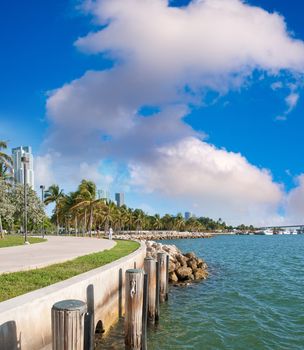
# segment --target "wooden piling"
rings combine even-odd
[[[162,252],[158,253],[157,254],[157,258],[159,265],[159,289],[160,301],[161,303],[165,301],[166,300],[167,290],[167,257],[166,259],[167,254]]]
[[[167,254],[166,259],[166,300],[168,300],[169,292],[169,267],[170,259],[169,254]]]
[[[52,350],[84,350],[84,317],[87,310],[87,305],[83,301],[75,300],[63,300],[53,305],[52,310]]]
[[[139,269],[130,269],[126,271],[125,304],[125,322],[124,326],[125,330],[125,350],[141,350],[142,344],[143,315],[143,300],[144,278],[144,274],[143,270]]]
[[[148,303],[149,289],[149,285],[148,276],[145,272],[144,277],[143,297],[143,304],[142,323],[142,339],[141,350],[147,350],[147,330],[148,310]]]
[[[156,318],[156,314],[157,282],[157,270],[156,272],[157,266],[156,262],[152,257],[148,257],[144,259],[144,268],[145,272],[148,276],[148,319],[149,323],[154,323]]]
[[[159,269],[159,263],[160,262],[156,261],[156,298],[155,315],[155,320],[157,321],[159,320],[160,312],[160,286]]]

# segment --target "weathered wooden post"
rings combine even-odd
[[[159,265],[159,287],[160,301],[161,303],[165,301],[166,300],[167,288],[167,257],[166,259],[167,254],[162,252],[158,252],[160,253],[157,253],[157,258]]]
[[[52,350],[84,350],[84,317],[87,310],[87,305],[83,301],[75,300],[65,300],[57,303],[53,305],[52,310]]]
[[[141,350],[147,350],[147,330],[148,310],[148,303],[149,289],[149,285],[148,276],[145,272],[144,277],[143,296],[143,304],[142,323],[142,339]]]
[[[144,273],[142,269],[130,269],[126,271],[125,310],[125,350],[141,350],[142,344],[143,316],[143,300],[144,278]]]
[[[169,268],[170,258],[169,254],[167,254],[166,259],[166,300],[168,300],[169,294]]]
[[[159,320],[160,312],[160,286],[159,267],[159,263],[160,262],[156,261],[156,296],[155,319],[157,321]]]
[[[145,272],[148,276],[148,321],[152,323],[154,323],[156,318],[156,313],[157,281],[157,270],[156,272],[157,266],[156,262],[152,257],[148,257],[144,259],[144,268]]]

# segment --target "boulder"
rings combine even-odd
[[[187,266],[189,267],[194,271],[198,270],[197,269],[197,263],[195,259],[191,259],[187,261]]]
[[[170,272],[169,275],[169,281],[174,282],[178,282],[178,278],[175,272]]]
[[[206,279],[208,275],[207,271],[204,271],[204,270],[200,268],[198,269],[194,272],[194,276],[195,280],[204,279]]]
[[[195,253],[191,252],[187,253],[186,252],[185,256],[190,259],[196,259],[196,257]]]
[[[169,265],[169,273],[174,272],[176,269],[176,265],[172,262],[170,260]]]
[[[176,276],[177,274],[178,279],[183,280],[189,279],[190,275],[192,275],[192,271],[191,268],[183,266],[181,267],[176,271]]]
[[[176,258],[178,262],[180,262],[181,265],[186,267],[187,266],[187,262],[188,258],[187,258],[181,254],[177,254],[179,255],[176,255]]]

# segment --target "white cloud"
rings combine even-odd
[[[297,182],[297,187],[290,191],[286,199],[285,208],[286,206],[286,216],[285,221],[287,224],[291,224],[295,225],[299,224],[303,224],[304,216],[304,174],[299,175],[296,180]]]
[[[200,103],[206,90],[211,89],[223,93],[232,88],[239,88],[255,69],[277,74],[282,69],[304,72],[304,42],[293,39],[287,31],[284,18],[275,13],[271,14],[257,7],[250,6],[238,0],[216,0],[194,1],[184,8],[173,8],[168,6],[168,2],[163,0],[97,0],[84,2],[84,9],[94,15],[96,21],[103,25],[102,29],[77,40],[76,46],[89,53],[97,53],[104,52],[118,62],[112,69],[104,71],[89,71],[82,77],[52,92],[47,103],[48,116],[53,125],[48,141],[48,145],[55,146],[63,153],[73,152],[83,156],[83,141],[87,144],[93,159],[102,134],[117,136],[129,131],[136,123],[137,112],[143,105],[166,106],[176,102],[180,104]],[[68,141],[65,136],[68,132],[71,136]]]
[[[271,175],[267,170],[258,168],[250,164],[245,158],[238,154],[214,147],[193,137],[189,137],[169,146],[160,148],[156,150],[157,155],[154,160],[148,159],[144,161],[130,164],[130,168],[133,184],[148,191],[161,193],[171,198],[182,198],[192,205],[199,205],[199,214],[209,215],[213,217],[220,216],[231,222],[261,222],[266,219],[268,215],[274,215],[283,197],[281,186],[273,182]]]
[[[273,82],[275,83],[271,84],[271,89],[275,91],[283,88],[283,83],[280,81],[276,81],[278,82]]]
[[[274,118],[276,119],[274,120],[279,121],[286,121],[287,120],[287,116],[285,115],[280,115]]]
[[[168,196],[177,195],[192,203],[198,203],[205,213],[249,222],[257,219],[274,218],[282,193],[280,186],[273,181],[269,173],[252,165],[241,155],[216,148],[198,139],[202,137],[183,121],[191,106],[202,104],[207,91],[213,90],[220,95],[243,86],[255,70],[278,76],[281,70],[290,70],[292,74],[304,73],[304,43],[292,37],[287,30],[284,18],[276,13],[271,14],[258,7],[253,7],[239,0],[197,0],[182,8],[173,8],[164,0],[89,0],[84,2],[84,9],[95,17],[95,21],[102,26],[100,30],[78,39],[75,46],[88,53],[104,53],[115,61],[113,68],[102,71],[88,71],[81,77],[50,93],[47,103],[47,112],[51,125],[45,145],[46,149],[50,147],[62,154],[61,172],[69,182],[86,174],[97,180],[112,182],[112,178],[99,178],[99,157],[110,157],[130,165],[133,182],[143,188],[161,192]],[[141,116],[140,111],[143,106],[158,107],[160,112],[148,117]],[[293,89],[286,99],[289,109],[297,104],[296,93]],[[279,84],[272,86],[273,90],[279,88]]]
[[[53,169],[54,164],[53,160],[53,156],[51,154],[47,153],[46,155],[40,156],[35,157],[34,162],[35,184],[38,191],[40,185],[44,185],[44,186],[48,187],[54,183],[56,183],[55,175]]]
[[[298,93],[292,92],[285,98],[285,101],[287,105],[288,108],[287,113],[290,113],[296,106],[298,102],[300,95]]]

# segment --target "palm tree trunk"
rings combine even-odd
[[[57,235],[59,235],[59,214],[57,210],[56,211],[56,217],[57,231]]]
[[[91,206],[90,211],[90,220],[89,233],[90,237],[92,237],[92,233],[93,217],[93,206]]]
[[[4,233],[2,225],[2,219],[0,214],[0,229],[1,239],[5,238],[4,237]]]
[[[104,229],[105,233],[104,231],[105,235],[106,235],[108,231],[109,224],[109,220],[107,219],[106,218]]]
[[[84,219],[84,237],[86,234],[87,225],[86,218],[86,210],[85,208]]]
[[[75,215],[75,234],[76,238],[78,234],[78,228],[77,215]]]

